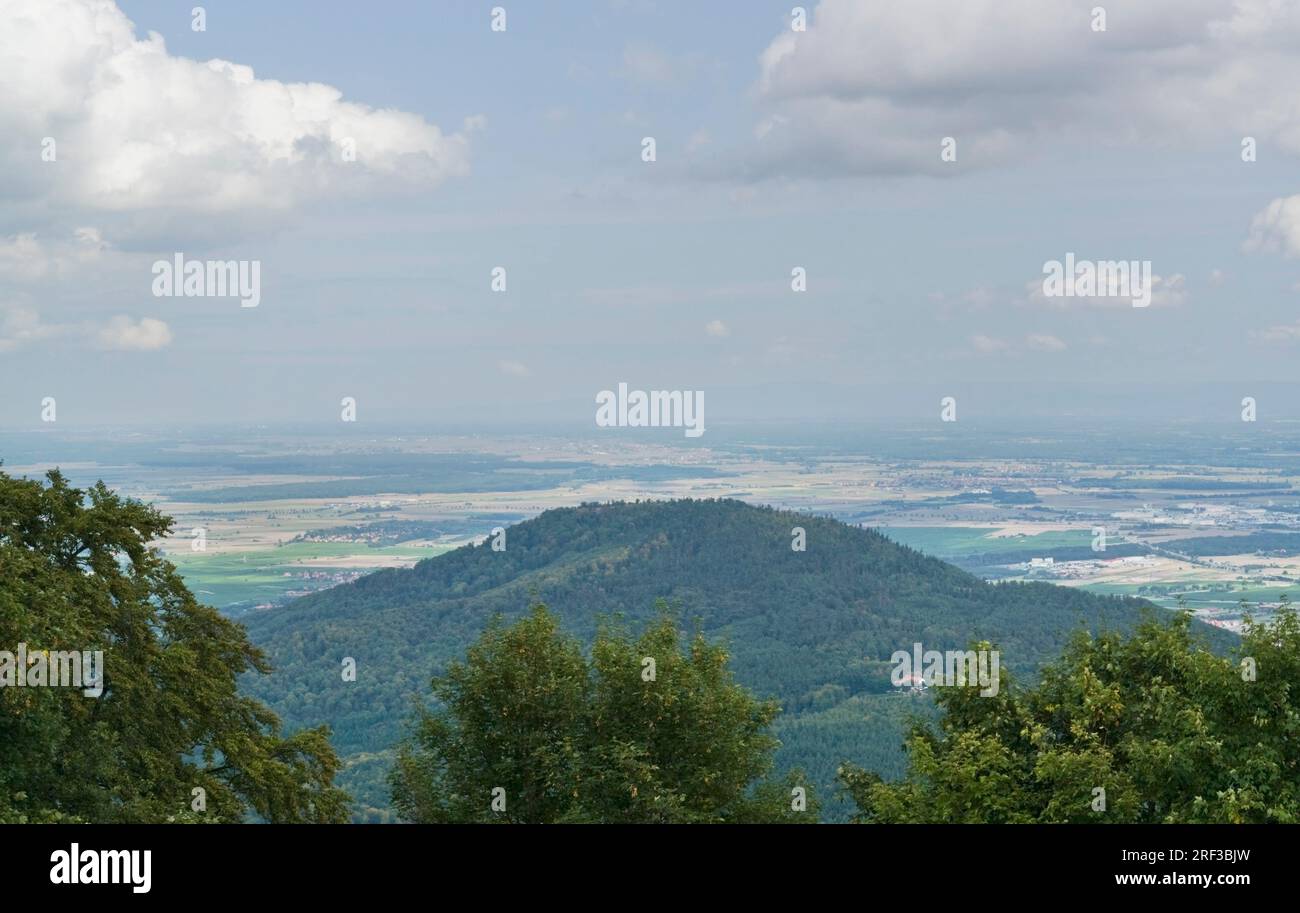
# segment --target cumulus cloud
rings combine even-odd
[[[1274,199],[1252,219],[1249,234],[1242,247],[1249,252],[1281,252],[1290,257],[1300,256],[1300,194],[1287,197]]]
[[[97,346],[105,349],[123,351],[151,351],[163,348],[172,342],[172,334],[167,324],[160,320],[152,318],[141,318],[138,322],[125,315],[117,315],[96,332]]]
[[[1027,153],[1039,141],[1058,147],[1083,131],[1089,141],[1121,143],[1132,141],[1175,142],[1190,137],[1254,136],[1293,154],[1300,153],[1300,99],[1291,88],[1300,80],[1300,59],[1292,51],[1300,35],[1300,4],[1263,0],[1152,0],[1108,7],[1107,31],[1092,31],[1091,5],[1065,0],[909,0],[905,3],[863,3],[856,0],[820,0],[804,32],[782,31],[760,55],[757,95],[764,110],[739,172],[751,178],[800,174],[940,173],[1003,162]],[[957,139],[957,163],[941,162],[940,141],[946,136]]]
[[[0,352],[9,352],[49,340],[70,340],[105,350],[122,351],[151,351],[163,348],[172,343],[172,332],[164,321],[148,317],[135,320],[126,315],[119,315],[102,324],[91,321],[73,322],[48,322],[34,308],[21,304],[9,302],[0,304]]]
[[[10,178],[6,192],[49,197],[61,203],[113,211],[164,209],[205,212],[287,208],[316,196],[387,188],[426,187],[468,172],[468,134],[482,124],[472,119],[461,132],[448,134],[414,114],[344,101],[340,89],[320,83],[290,83],[258,78],[250,67],[223,60],[201,62],[170,54],[157,32],[138,39],[134,26],[112,0],[3,0],[0,9],[0,155]],[[42,140],[54,139],[55,162],[42,161]]]
[[[78,228],[70,237],[52,241],[41,239],[34,233],[26,233],[0,238],[0,279],[29,282],[58,277],[75,272],[81,267],[99,259],[110,248],[99,231],[93,228]]]
[[[69,328],[44,322],[38,312],[32,308],[11,304],[0,304],[0,352],[11,352],[22,346],[62,335]]]

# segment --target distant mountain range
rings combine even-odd
[[[710,637],[726,639],[737,679],[759,695],[781,701],[779,767],[801,766],[828,800],[837,766],[847,760],[891,776],[902,772],[901,738],[909,716],[933,713],[928,697],[894,692],[889,680],[891,654],[920,642],[927,649],[959,649],[976,639],[992,641],[1001,651],[1001,665],[1023,679],[1056,654],[1071,630],[1084,626],[1127,629],[1147,603],[1038,583],[992,584],[873,532],[829,519],[724,500],[682,500],[588,505],[549,511],[506,530],[503,551],[484,543],[430,558],[409,569],[386,570],[242,620],[276,667],[272,676],[246,679],[248,690],[272,705],[291,727],[329,723],[348,766],[340,780],[358,799],[360,818],[382,818],[387,805],[388,751],[400,736],[414,700],[427,698],[429,678],[449,660],[461,657],[494,613],[517,617],[534,601],[545,602],[571,632],[588,639],[601,616],[620,613],[632,627],[655,614],[657,600],[666,599]],[[356,681],[344,681],[340,670],[346,657],[356,660]],[[792,549],[795,526],[804,529],[806,551]],[[842,813],[842,805],[830,800],[826,812],[832,819]],[[1215,641],[1228,636],[1201,625]]]

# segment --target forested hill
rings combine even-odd
[[[343,781],[366,809],[384,808],[387,753],[399,736],[415,695],[427,695],[429,678],[447,659],[460,657],[495,612],[517,617],[534,600],[544,601],[572,632],[587,638],[601,617],[620,612],[632,626],[653,615],[660,598],[679,603],[684,619],[729,642],[736,677],[760,696],[778,698],[784,709],[778,723],[781,766],[803,766],[824,791],[846,759],[889,775],[902,772],[900,744],[906,716],[928,708],[929,700],[890,692],[889,659],[894,650],[963,648],[973,639],[991,640],[1001,649],[1001,665],[1022,677],[1056,654],[1070,631],[1082,625],[1125,628],[1138,617],[1142,601],[1094,596],[1078,590],[1042,584],[991,584],[872,532],[827,519],[724,500],[681,500],[593,505],[553,510],[507,530],[503,552],[483,543],[429,559],[410,569],[385,570],[245,620],[252,638],[269,653],[275,673],[248,686],[294,726],[330,723],[339,753],[351,760]],[[345,656],[357,660],[356,681],[344,681],[340,669]],[[793,527],[806,531],[806,551],[791,549]]]

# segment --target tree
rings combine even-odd
[[[590,685],[587,666],[578,644],[560,635],[555,620],[539,607],[530,616],[507,628],[496,617],[468,652],[465,663],[452,663],[444,675],[433,680],[433,695],[448,708],[445,715],[419,710],[412,741],[402,747],[393,775],[393,803],[405,819],[427,823],[500,820],[530,822],[559,820],[570,808],[579,778],[579,757]],[[494,813],[489,806],[494,799],[505,809]]]
[[[236,680],[246,671],[268,672],[264,656],[249,642],[242,627],[196,601],[172,565],[150,543],[170,533],[173,521],[146,504],[118,497],[101,482],[86,491],[73,488],[58,471],[50,471],[45,483],[0,474],[0,649],[11,653],[0,661],[0,759],[0,821],[162,822],[167,821],[240,822],[251,813],[275,822],[332,822],[346,820],[347,795],[332,785],[338,763],[324,727],[281,736],[277,717],[262,704],[239,693]],[[48,651],[102,652],[101,693],[96,697],[77,687],[17,687],[16,651],[20,643],[30,656]]]
[[[1181,612],[1165,621],[1148,618],[1130,635],[1076,633],[1059,660],[1046,667],[1035,687],[1018,690],[1008,678],[995,697],[979,697],[977,688],[942,688],[937,700],[945,712],[937,732],[919,722],[908,737],[909,776],[899,783],[886,783],[874,774],[847,765],[839,777],[858,807],[859,822],[1081,822],[1202,823],[1295,822],[1300,820],[1300,699],[1293,684],[1300,679],[1300,623],[1294,610],[1283,607],[1268,624],[1247,619],[1240,646],[1233,656],[1216,655],[1191,635],[1191,616]]]
[[[759,702],[732,680],[725,649],[696,634],[683,649],[681,632],[666,609],[636,640],[613,622],[600,627],[587,661],[577,641],[564,635],[546,606],[538,605],[509,628],[494,618],[462,663],[457,661],[432,683],[438,711],[419,710],[391,775],[394,805],[405,819],[420,822],[703,822],[816,821],[818,806],[796,771],[780,781],[766,780],[777,743],[767,730],[780,708],[773,702]]]

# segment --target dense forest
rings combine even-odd
[[[894,691],[889,682],[890,654],[920,641],[928,649],[948,650],[986,639],[1000,648],[1003,663],[1030,677],[1043,662],[1056,656],[1073,629],[1127,629],[1137,621],[1143,603],[1042,584],[992,584],[874,533],[825,518],[757,507],[730,500],[611,503],[554,510],[506,530],[503,550],[494,550],[490,541],[426,560],[412,569],[386,570],[246,620],[251,638],[268,653],[274,673],[247,679],[247,687],[295,727],[329,724],[346,766],[339,779],[357,799],[360,818],[383,819],[389,814],[386,775],[414,702],[427,700],[429,679],[465,653],[495,614],[517,619],[537,600],[548,605],[566,632],[590,644],[602,618],[618,615],[637,625],[655,618],[657,600],[670,600],[687,626],[726,642],[737,681],[761,698],[779,701],[777,770],[804,767],[823,798],[826,817],[846,818],[850,807],[835,798],[835,772],[846,760],[894,778],[904,772],[902,742],[910,718],[934,714],[930,698]],[[794,527],[806,531],[806,551],[792,549]],[[346,659],[355,661],[355,680],[346,680],[340,671]],[[1221,645],[1228,636],[1206,629]]]

